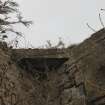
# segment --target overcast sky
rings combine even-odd
[[[89,37],[93,32],[93,31],[88,28],[86,24],[88,22],[96,31],[102,28],[102,27],[99,20],[98,14],[101,13],[104,24],[105,24],[105,12],[100,11],[101,8],[105,8],[105,0],[16,0],[20,5],[22,13],[23,13],[24,17],[27,17],[25,18],[33,20],[34,24],[28,29],[21,29],[19,30],[23,30],[26,36],[27,42],[27,43],[31,44],[36,47],[41,46],[46,44],[46,40],[51,40],[55,45],[57,42],[59,37],[62,37],[62,40],[68,45],[72,43],[78,43]]]

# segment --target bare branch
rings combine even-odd
[[[95,28],[94,30],[87,22],[86,26],[87,25],[89,29],[90,29],[94,32],[96,32]]]
[[[16,34],[17,35],[22,37],[22,33],[20,32],[18,32],[10,28],[8,28],[2,31],[1,32],[1,33],[5,33],[9,31],[10,32],[12,32]]]
[[[18,8],[19,4],[18,6],[18,3],[12,0],[0,0],[0,16],[1,14],[0,21],[0,37],[1,41],[7,41],[4,39],[8,38],[8,36],[7,32],[9,31],[10,32],[15,33],[15,35],[19,37],[23,37],[21,32],[17,32],[17,31],[13,29],[13,26],[16,24],[21,24],[27,27],[31,25],[32,23],[32,21],[28,21],[23,19],[23,17],[22,17],[20,12]],[[16,37],[15,43],[15,47],[17,47],[18,41],[18,40]],[[14,16],[11,15],[12,13],[13,15]]]
[[[101,17],[100,12],[99,14],[99,19],[101,24],[104,29],[105,27]]]

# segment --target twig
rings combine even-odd
[[[99,19],[101,24],[104,29],[105,27],[101,17],[100,12],[99,14]]]
[[[94,32],[96,32],[95,28],[94,30],[88,23],[86,24],[88,27],[89,28]]]

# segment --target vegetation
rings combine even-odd
[[[1,42],[5,41],[5,38],[6,40],[9,36],[8,37],[8,32],[10,32],[14,33],[13,36],[15,33],[15,43],[16,41],[15,45],[16,43],[15,48],[17,45],[18,41],[18,37],[22,37],[22,33],[21,32],[17,32],[14,28],[14,25],[17,24],[22,24],[27,27],[31,24],[32,24],[32,21],[30,21],[24,20],[22,16],[20,10],[19,12],[19,7],[18,3],[12,0],[0,0],[0,41],[3,41]]]

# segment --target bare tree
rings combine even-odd
[[[15,34],[16,36],[15,40],[18,36],[22,36],[22,33],[20,32],[16,32],[18,31],[14,30],[14,28],[13,28],[15,24],[22,24],[27,27],[31,24],[32,24],[32,21],[23,20],[25,19],[22,17],[20,10],[19,12],[19,7],[18,3],[13,0],[0,0],[0,37],[1,41],[5,41],[4,40],[9,37],[8,36],[7,32],[11,32]],[[16,39],[16,45],[17,47],[17,42],[18,42]]]

